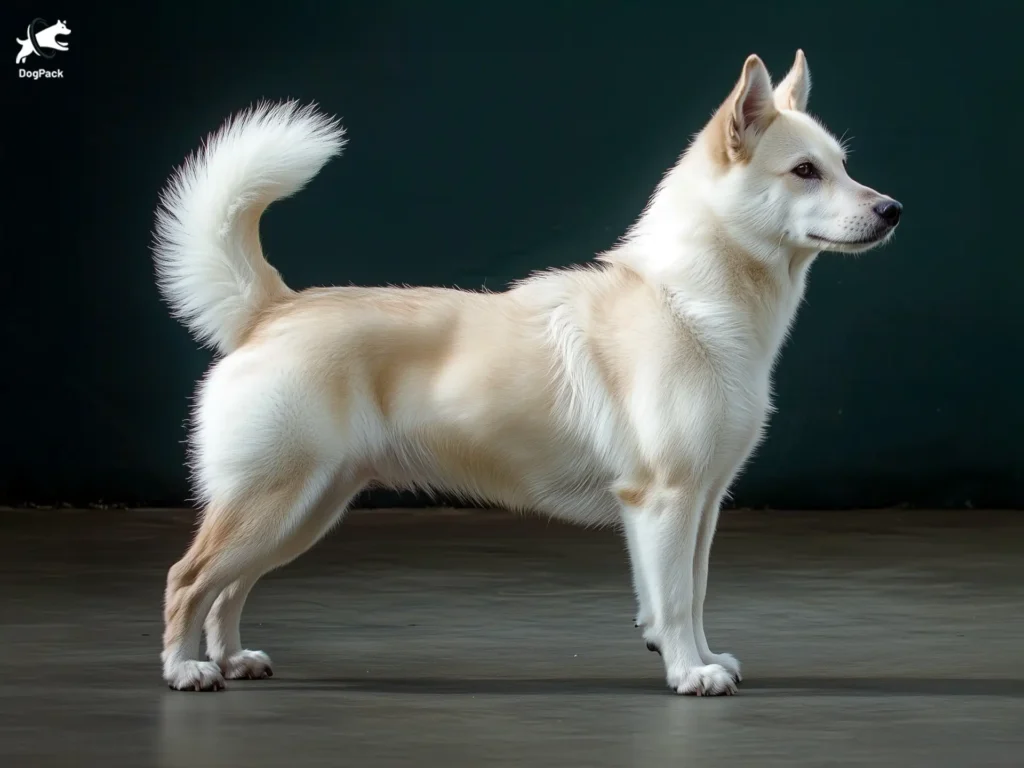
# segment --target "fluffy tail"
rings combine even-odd
[[[154,251],[159,289],[173,312],[201,343],[226,355],[238,346],[255,316],[270,303],[291,293],[277,272],[264,258],[259,235],[259,221],[267,206],[302,189],[345,144],[344,132],[338,121],[317,111],[315,105],[301,107],[294,101],[275,104],[263,103],[232,117],[177,169],[162,192],[157,212]]]

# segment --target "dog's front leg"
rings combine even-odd
[[[640,628],[646,628],[652,621],[649,593],[646,582],[646,578],[640,563],[641,556],[638,549],[638,537],[635,530],[637,516],[636,511],[628,507],[624,506],[622,515],[624,531],[631,569],[631,574],[637,606],[634,622],[634,626]],[[650,649],[655,651],[655,646],[651,645]]]
[[[694,586],[693,619],[695,640],[702,659],[707,664],[719,664],[728,670],[736,682],[742,682],[740,662],[731,654],[727,653],[715,654],[710,649],[706,637],[703,618],[709,571],[710,555],[724,494],[723,490],[715,490],[708,498],[700,520],[693,570]]]
[[[635,559],[634,569],[640,573],[646,589],[650,618],[644,629],[644,640],[660,650],[665,665],[668,686],[678,693],[701,695],[732,694],[737,689],[730,671],[717,664],[704,664],[695,639],[693,620],[694,589],[693,568],[700,522],[707,496],[707,491],[694,487],[657,486],[633,496],[637,504],[627,504],[623,514],[630,517],[625,526],[631,556]]]

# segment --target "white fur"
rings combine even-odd
[[[201,341],[223,352],[232,349],[253,307],[263,306],[271,291],[280,291],[283,286],[274,281],[261,280],[259,270],[265,263],[261,253],[250,248],[245,238],[251,234],[251,223],[241,216],[248,212],[258,215],[271,203],[300,191],[345,144],[344,134],[337,122],[316,111],[314,104],[303,108],[293,101],[278,105],[263,103],[232,118],[194,155],[179,168],[163,192],[156,222],[155,258],[160,287],[176,314]]]
[[[816,121],[785,105],[805,106],[810,80],[801,53],[789,77],[774,91],[761,61],[751,56],[731,97],[662,182],[632,230],[592,268],[547,271],[496,294],[436,289],[330,289],[293,293],[266,262],[259,247],[258,216],[269,203],[302,187],[344,143],[338,123],[294,104],[261,107],[230,122],[172,181],[158,219],[157,257],[163,290],[177,316],[222,354],[200,389],[193,440],[196,479],[207,511],[194,545],[168,575],[163,674],[174,689],[216,689],[224,680],[196,661],[204,620],[210,656],[227,676],[263,676],[270,658],[242,648],[237,626],[246,596],[259,576],[301,554],[335,524],[352,496],[368,484],[448,492],[514,509],[533,510],[583,525],[619,525],[626,536],[644,638],[664,657],[667,683],[676,692],[703,695],[735,692],[741,665],[730,655],[711,652],[702,626],[709,557],[722,499],[763,435],[771,404],[771,371],[803,296],[808,269],[827,235],[835,250],[863,250],[884,241],[893,231],[872,218],[872,206],[886,199],[846,176],[840,146]],[[819,180],[797,179],[789,169],[810,158],[821,170]]]

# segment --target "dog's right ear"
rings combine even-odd
[[[778,114],[775,104],[772,84],[768,72],[760,58],[754,54],[747,58],[740,78],[726,106],[728,118],[726,122],[726,148],[731,160],[736,161],[748,160],[752,156],[758,140]]]

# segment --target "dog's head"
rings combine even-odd
[[[60,20],[53,26],[55,36],[60,35],[65,35],[70,34],[71,30],[67,27],[64,21]]]
[[[807,62],[800,50],[788,75],[775,88],[762,61],[755,54],[747,58],[736,86],[701,135],[717,170],[710,193],[712,205],[731,231],[744,239],[815,251],[862,252],[883,243],[893,234],[902,213],[902,204],[854,180],[847,172],[845,151],[838,141],[806,111],[811,82]]]

